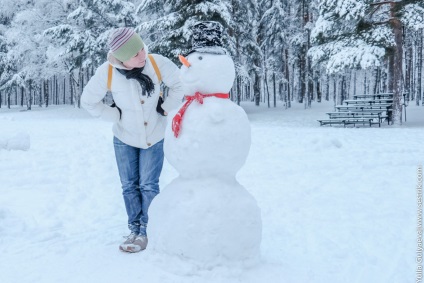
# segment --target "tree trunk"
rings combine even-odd
[[[338,105],[337,104],[337,75],[335,75],[333,81],[333,96],[334,106]]]
[[[38,102],[39,107],[42,107],[43,95],[43,81],[40,82],[39,97],[39,104]]]
[[[9,91],[7,95],[7,104],[9,110],[11,106],[11,92]]]
[[[378,93],[379,77],[380,76],[379,67],[378,69],[377,67],[373,69],[374,84],[373,87],[372,94],[376,94]]]
[[[276,99],[277,101],[276,96],[276,76],[274,71],[273,74],[273,104],[275,109],[276,105]]]
[[[264,88],[266,89],[267,95],[267,103],[269,109],[270,107],[270,95],[268,83],[267,71],[265,68],[264,77]]]
[[[303,34],[305,41],[301,44],[300,61],[300,78],[301,90],[300,92],[302,101],[305,100],[305,110],[309,105],[309,89],[308,85],[309,77],[309,72],[307,64],[307,56],[309,36],[308,35],[310,30],[306,30],[306,35],[305,32],[305,27],[309,21],[309,12],[308,1],[302,0],[302,7],[303,29]],[[308,96],[307,92],[308,90]]]
[[[395,37],[395,42],[396,46],[394,54],[393,63],[394,63],[393,70],[394,68],[393,77],[393,102],[392,123],[402,124],[402,119],[401,121],[402,113],[402,102],[401,104],[402,96],[402,80],[403,48],[402,44],[403,44],[402,24],[400,20],[396,18],[392,18],[391,22],[393,30]],[[393,9],[394,5],[395,4],[391,4]]]
[[[285,55],[286,61],[285,59],[285,64],[286,72],[285,70],[287,89],[287,102],[286,104],[289,109],[291,106],[291,87],[290,83],[291,81],[290,79],[289,64],[288,49],[285,49]]]
[[[238,77],[236,78],[237,88],[237,105],[240,105],[241,95],[242,88],[241,87],[241,81],[240,83],[241,79]]]
[[[320,81],[320,75],[319,71],[316,71],[316,88],[317,98],[317,102],[321,102],[322,100],[321,84]]]
[[[394,67],[395,61],[394,54],[390,54],[388,58],[388,79],[387,88],[387,92],[392,93],[393,93],[394,89]]]
[[[55,90],[56,90],[55,87],[55,76],[53,76],[53,77],[49,79],[49,88],[51,92],[51,103],[52,105],[56,105],[57,104],[56,101],[57,100]]]
[[[388,75],[387,70],[386,72],[384,68],[382,71],[383,71],[382,78],[382,92],[384,93],[388,92]]]
[[[66,104],[66,78],[64,75],[63,80],[63,104]]]
[[[57,103],[55,104],[59,105],[61,100],[61,87],[60,80],[59,76],[56,76],[55,85],[56,91]]]
[[[291,85],[291,93],[292,95],[290,100],[288,101],[294,101],[296,93],[300,92],[298,90],[299,86],[297,85],[296,84],[295,78],[296,74],[296,64],[293,63],[291,66],[292,70],[290,74],[291,74],[291,81],[290,79]]]
[[[313,99],[314,95],[314,85],[313,74],[311,58],[308,56],[307,55],[307,53],[310,48],[310,31],[308,28],[307,33],[307,48],[305,56],[307,57],[307,65],[308,65],[307,70],[308,71],[307,76],[308,91],[307,98],[308,98],[307,103],[307,107],[310,108],[311,108],[311,103]],[[308,20],[309,22],[309,17]]]
[[[28,85],[29,83],[29,92],[27,98],[27,110],[31,110],[33,100],[32,99],[33,95],[32,97],[32,80],[29,80]]]
[[[342,105],[345,99],[346,95],[346,74],[344,73],[343,72],[342,77],[340,89],[340,103],[338,104]]]
[[[307,107],[310,108],[311,108],[311,104],[313,99],[314,93],[314,83],[312,78],[312,71],[309,66],[308,69],[308,83],[307,100]],[[311,76],[309,76],[310,74]]]
[[[261,91],[260,76],[255,70],[254,79],[253,89],[255,101],[255,105],[258,106],[260,105]]]
[[[412,60],[412,55],[413,49],[412,51],[412,46],[409,46],[407,50],[405,52],[405,90],[407,94],[407,99],[409,100],[411,96],[411,80]]]
[[[299,64],[298,68],[299,72],[299,87],[298,102],[303,104],[305,96],[306,92],[306,74],[305,70],[306,60],[305,56],[302,54],[305,52],[306,48],[305,46],[302,46],[302,51],[299,57]]]
[[[327,74],[326,77],[326,93],[325,100],[328,101],[329,101],[330,85],[330,75]]]
[[[79,78],[78,87],[79,85],[77,96],[77,104],[78,108],[81,108],[81,102],[80,100],[83,89],[84,81],[84,71],[81,67],[79,74]]]
[[[69,76],[69,80],[70,96],[70,101],[71,105],[74,105],[74,96],[73,77],[71,73]]]
[[[350,99],[350,88],[351,80],[352,72],[353,71],[349,70],[347,76],[348,76],[346,80],[346,86],[345,95],[345,99]]]
[[[422,100],[422,105],[424,105],[424,101],[422,97],[422,70],[423,62],[422,64],[423,56],[423,36],[422,32],[419,32],[419,37],[420,37],[418,46],[417,47],[417,78],[416,87],[417,91],[416,100],[416,105],[419,105],[419,101]]]
[[[57,76],[55,74],[55,91],[56,101],[56,105],[59,105],[59,81]]]
[[[357,95],[356,94],[356,90],[357,76],[357,72],[358,71],[354,70],[354,77],[353,81],[354,79],[353,86],[353,96]]]
[[[44,102],[46,107],[50,106],[49,105],[49,88],[48,81],[46,78],[44,81]]]
[[[14,99],[13,101],[15,106],[19,105],[18,104],[18,86],[17,88],[16,83],[13,88],[14,96],[13,94]],[[12,103],[12,100],[11,101]]]
[[[24,103],[25,89],[22,85],[20,88],[21,90],[21,107],[23,107]]]
[[[287,103],[288,105],[287,100],[287,96],[285,91],[284,90],[282,81],[281,80],[278,84],[278,91],[280,99],[281,100],[283,100],[285,109],[287,109],[288,108]],[[284,96],[282,96],[282,93],[284,93]]]
[[[366,94],[367,94],[367,73],[365,69],[364,72],[364,87],[363,85],[364,89],[363,93]]]

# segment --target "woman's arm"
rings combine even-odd
[[[105,96],[107,92],[107,82],[108,64],[106,63],[99,67],[93,77],[92,77],[84,88],[81,98],[81,106],[88,111],[91,115],[95,117],[99,117],[106,121],[115,122],[119,121],[120,115],[119,110],[115,107],[111,107],[103,103],[102,100]]]
[[[179,77],[180,73],[179,69],[172,61],[165,57],[160,55],[155,54],[154,57],[162,76],[163,83],[169,88],[169,93],[161,107],[168,113],[173,110],[177,108],[181,105],[184,95],[184,89]]]

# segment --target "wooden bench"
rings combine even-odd
[[[379,125],[380,128],[383,120],[388,118],[388,115],[383,114],[384,112],[385,111],[373,112],[365,112],[367,111],[354,112],[348,111],[350,112],[328,112],[325,114],[329,115],[329,118],[332,119],[355,118],[358,118],[375,119],[375,123]]]
[[[388,109],[392,107],[392,104],[382,103],[381,104],[377,104],[369,105],[365,104],[345,105],[337,105],[335,108],[341,111],[351,111],[349,110],[356,111],[366,111],[370,110],[373,111],[378,110],[382,110],[386,111]]]
[[[392,112],[392,109],[385,109],[387,110],[381,109],[375,109],[363,108],[355,109],[357,108],[353,108],[347,111],[331,112],[334,113],[344,113],[338,115],[351,115],[357,117],[367,115],[379,116],[380,123],[385,119],[386,119],[388,124],[390,124]],[[332,115],[336,115],[338,114],[334,114]],[[352,114],[347,114],[350,113]]]
[[[380,124],[377,122],[373,122],[374,118],[333,118],[335,119],[322,120],[318,120],[316,121],[320,122],[320,126],[327,125],[331,125],[329,126],[336,125],[342,125],[346,128],[346,125],[352,125],[356,126],[358,124],[365,125],[369,125],[370,127],[374,124]]]
[[[344,118],[343,120],[337,119],[327,119],[322,120],[318,120],[316,121],[320,122],[320,126],[326,125],[330,125],[331,126],[333,124],[343,124],[344,126]]]
[[[380,123],[374,121],[374,118],[348,118],[350,119],[345,119],[345,126],[349,124],[354,124],[352,125],[356,126],[356,124],[361,124],[363,125],[367,124],[371,127],[373,124],[377,124],[380,125]]]
[[[393,93],[381,93],[379,94],[368,94],[354,95],[353,98],[356,99],[374,99],[372,100],[379,99],[384,99],[382,98],[392,99],[393,97]]]
[[[368,125],[370,126],[378,124],[380,128],[383,119],[387,119],[389,125],[392,116],[393,98],[393,93],[380,93],[378,94],[371,94],[355,95],[353,100],[349,99],[344,101],[344,104],[335,106],[336,112],[330,112],[326,113],[330,118],[326,120],[318,120],[321,126],[326,125],[342,125],[346,128],[346,125]]]
[[[379,110],[377,111],[370,112],[366,111],[355,111],[337,112],[327,112],[326,114],[330,116],[332,119],[333,117],[336,118],[341,116],[354,117],[358,117],[369,116],[373,118],[380,117],[384,111]]]
[[[376,100],[368,99],[344,100],[344,103],[346,103],[346,105],[353,104],[366,104],[372,106],[372,105],[387,104],[391,104],[393,103],[393,99],[385,98],[387,99],[374,99]]]

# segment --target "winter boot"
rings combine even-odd
[[[146,249],[148,242],[147,236],[141,235],[136,235],[135,233],[131,233],[127,238],[119,247],[120,250],[124,252],[134,253],[139,252],[145,249]]]

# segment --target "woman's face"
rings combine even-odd
[[[138,68],[140,68],[144,66],[146,62],[146,52],[144,48],[143,48],[133,57],[128,60],[123,62],[123,65],[129,69]]]

